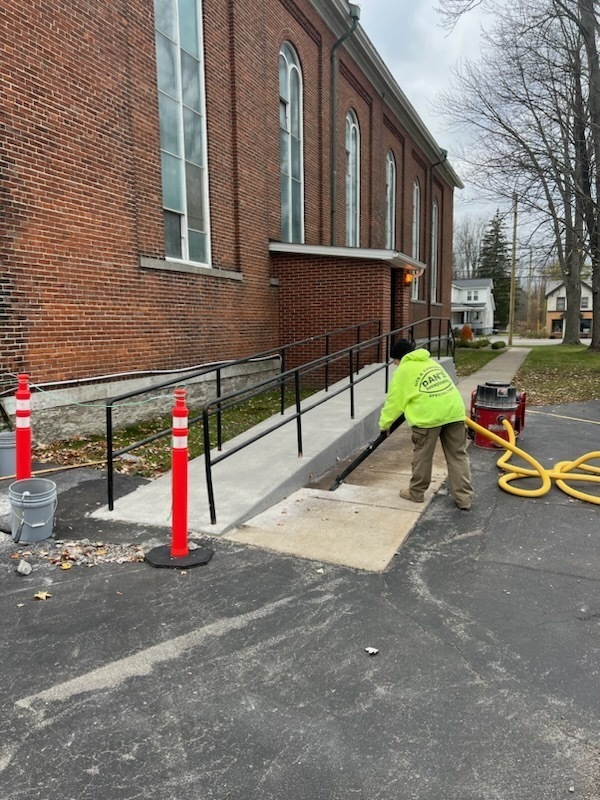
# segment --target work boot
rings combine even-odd
[[[456,506],[459,510],[464,511],[469,511],[471,510],[471,506],[470,505],[468,506],[459,505],[458,503],[455,503]]]
[[[408,500],[415,503],[424,503],[424,497],[416,497],[411,493],[409,489],[400,490],[399,494],[401,498]]]

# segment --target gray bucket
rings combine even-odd
[[[0,477],[14,476],[16,472],[16,436],[15,431],[4,431],[0,433]]]
[[[33,542],[45,540],[51,536],[54,528],[54,515],[57,505],[57,495],[56,484],[50,480],[38,478],[31,478],[13,482],[9,487],[9,497],[11,505],[11,527],[12,537],[15,542]]]

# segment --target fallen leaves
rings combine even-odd
[[[76,566],[93,567],[102,563],[115,563],[119,564],[143,562],[146,553],[139,545],[129,544],[113,544],[102,542],[92,542],[86,538],[76,541],[70,541],[56,540],[54,550],[49,549],[46,541],[44,549],[36,549],[18,550],[9,557],[22,561],[26,555],[31,560],[42,560],[47,562],[63,571],[69,570]]]
[[[48,592],[44,591],[40,591],[34,595],[34,599],[39,600],[46,600],[52,597],[52,594]]]

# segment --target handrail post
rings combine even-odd
[[[329,389],[329,367],[330,361],[329,363],[330,347],[330,337],[328,333],[325,338],[326,350],[325,354],[326,358],[325,369],[325,390],[328,391]]]
[[[212,477],[212,467],[210,453],[210,444],[209,417],[206,408],[203,408],[202,416],[203,420],[203,433],[206,481],[211,524],[216,524],[216,514],[213,482]]]
[[[386,366],[385,371],[385,382],[384,380],[385,388],[385,393],[387,393],[389,386],[389,368],[390,346],[390,339],[388,334],[385,339],[385,360]]]
[[[109,402],[106,406],[106,444],[107,466],[108,508],[111,512],[114,508],[114,486],[113,463],[113,435],[112,412],[112,404]]]
[[[360,367],[360,349],[359,344],[360,346],[361,328],[361,324],[358,324],[357,329],[357,333],[356,342],[357,346],[356,357],[356,373],[358,374]]]
[[[431,346],[432,340],[432,319],[430,316],[428,319],[428,349],[432,350]]]
[[[218,451],[222,451],[222,417],[221,404],[219,403],[217,407],[217,445]],[[221,396],[221,368],[217,368],[216,383],[217,397],[220,398]]]
[[[380,363],[381,359],[381,345],[382,325],[381,318],[377,322],[377,335],[378,339],[377,350],[377,363]]]
[[[441,339],[442,321],[441,317],[439,318],[438,319],[438,360],[441,356]]]
[[[298,368],[294,373],[295,387],[295,397],[297,421],[297,435],[298,457],[302,457],[303,453],[302,431],[301,416],[301,407],[300,384],[300,373]]]
[[[283,416],[285,409],[285,379],[282,379],[280,387],[280,412]],[[285,373],[285,355],[286,353],[285,348],[282,347],[280,351],[281,365],[280,374]]]
[[[350,413],[351,419],[355,419],[355,406],[354,383],[354,376],[352,368],[354,361],[354,353],[352,347],[349,352],[349,363],[350,369],[349,373],[350,385]]]

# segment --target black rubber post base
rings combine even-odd
[[[206,564],[210,561],[215,551],[201,547],[189,551],[188,555],[183,557],[171,557],[170,546],[158,546],[149,551],[145,556],[144,560],[154,567],[161,568],[174,568],[185,569]]]

